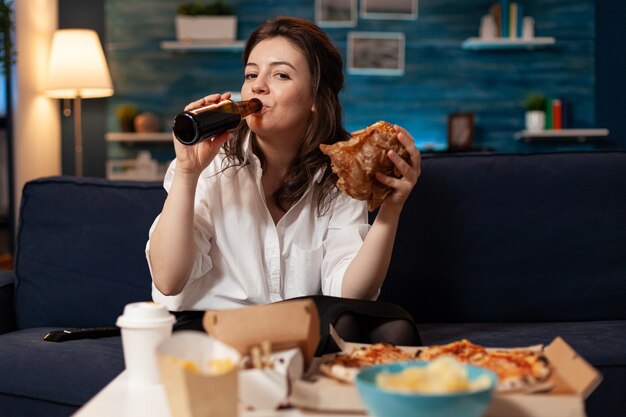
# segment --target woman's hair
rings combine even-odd
[[[311,90],[315,109],[304,132],[299,148],[283,182],[273,194],[274,201],[282,210],[296,203],[305,192],[317,171],[330,163],[329,158],[320,151],[319,144],[330,144],[347,139],[350,135],[342,126],[342,111],[338,96],[343,87],[342,57],[325,33],[316,25],[304,19],[289,17],[277,17],[260,26],[251,34],[244,49],[243,62],[245,66],[252,51],[256,45],[265,40],[278,37],[284,38],[296,47],[304,54],[312,76]],[[330,203],[339,193],[335,185],[337,178],[328,165],[320,182],[321,188],[317,204],[319,214],[327,210]],[[250,127],[244,122],[239,127],[233,140],[226,143],[224,147],[230,166],[244,164],[243,143]],[[256,143],[256,135],[250,134],[253,149],[263,166],[264,157]]]

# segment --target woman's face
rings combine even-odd
[[[252,49],[245,68],[245,77],[242,89],[242,99],[257,98],[263,102],[263,110],[248,117],[247,122],[251,130],[261,138],[265,138],[279,135],[283,137],[286,133],[298,138],[302,135],[313,110],[312,83],[310,70],[304,54],[296,47],[283,37],[276,37],[262,41]]]

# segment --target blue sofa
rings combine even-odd
[[[573,153],[518,155],[456,154],[423,156],[422,176],[404,209],[388,277],[380,297],[403,305],[417,320],[424,344],[446,343],[463,337],[490,346],[516,346],[548,342],[560,335],[603,374],[604,380],[586,402],[588,416],[626,416],[626,172],[626,152]],[[71,327],[112,326],[126,303],[150,299],[150,278],[143,253],[149,227],[162,206],[166,194],[160,184],[54,177],[34,180],[24,186],[14,271],[0,274],[0,415],[5,416],[62,416],[71,414],[124,369],[120,338],[113,337],[53,343],[41,340],[49,330]]]

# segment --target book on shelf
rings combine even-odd
[[[501,7],[500,3],[495,3],[489,8],[489,12],[493,18],[496,28],[496,34],[497,38],[502,36],[501,29]]]
[[[518,11],[516,2],[511,2],[509,5],[509,30],[508,34],[509,38],[516,38],[517,36],[517,26],[518,22],[517,15]]]
[[[548,97],[546,97],[546,103],[545,101],[546,106],[545,117],[545,129],[548,130],[552,129],[553,125],[552,118],[552,98]]]
[[[501,12],[501,28],[500,32],[502,37],[509,37],[509,22],[510,4],[509,0],[500,0]]]
[[[496,25],[498,37],[514,39],[521,39],[523,36],[523,30],[524,8],[522,4],[508,0],[500,0],[489,7],[489,13],[493,18]]]
[[[517,16],[516,33],[516,37],[520,39],[523,37],[523,27],[524,13],[524,9],[523,5],[518,3],[517,6]]]
[[[562,127],[562,102],[560,98],[556,98],[552,100],[552,128],[555,130],[560,130]]]
[[[571,105],[570,101],[565,99],[561,98],[562,120],[562,128],[565,129],[569,129],[572,127],[571,122]]]

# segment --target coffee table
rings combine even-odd
[[[74,417],[172,417],[170,412],[164,387],[160,385],[140,388],[128,386],[126,371],[124,371],[74,414]],[[355,413],[343,414],[317,413],[295,409],[276,411],[241,411],[239,417],[354,417]]]

